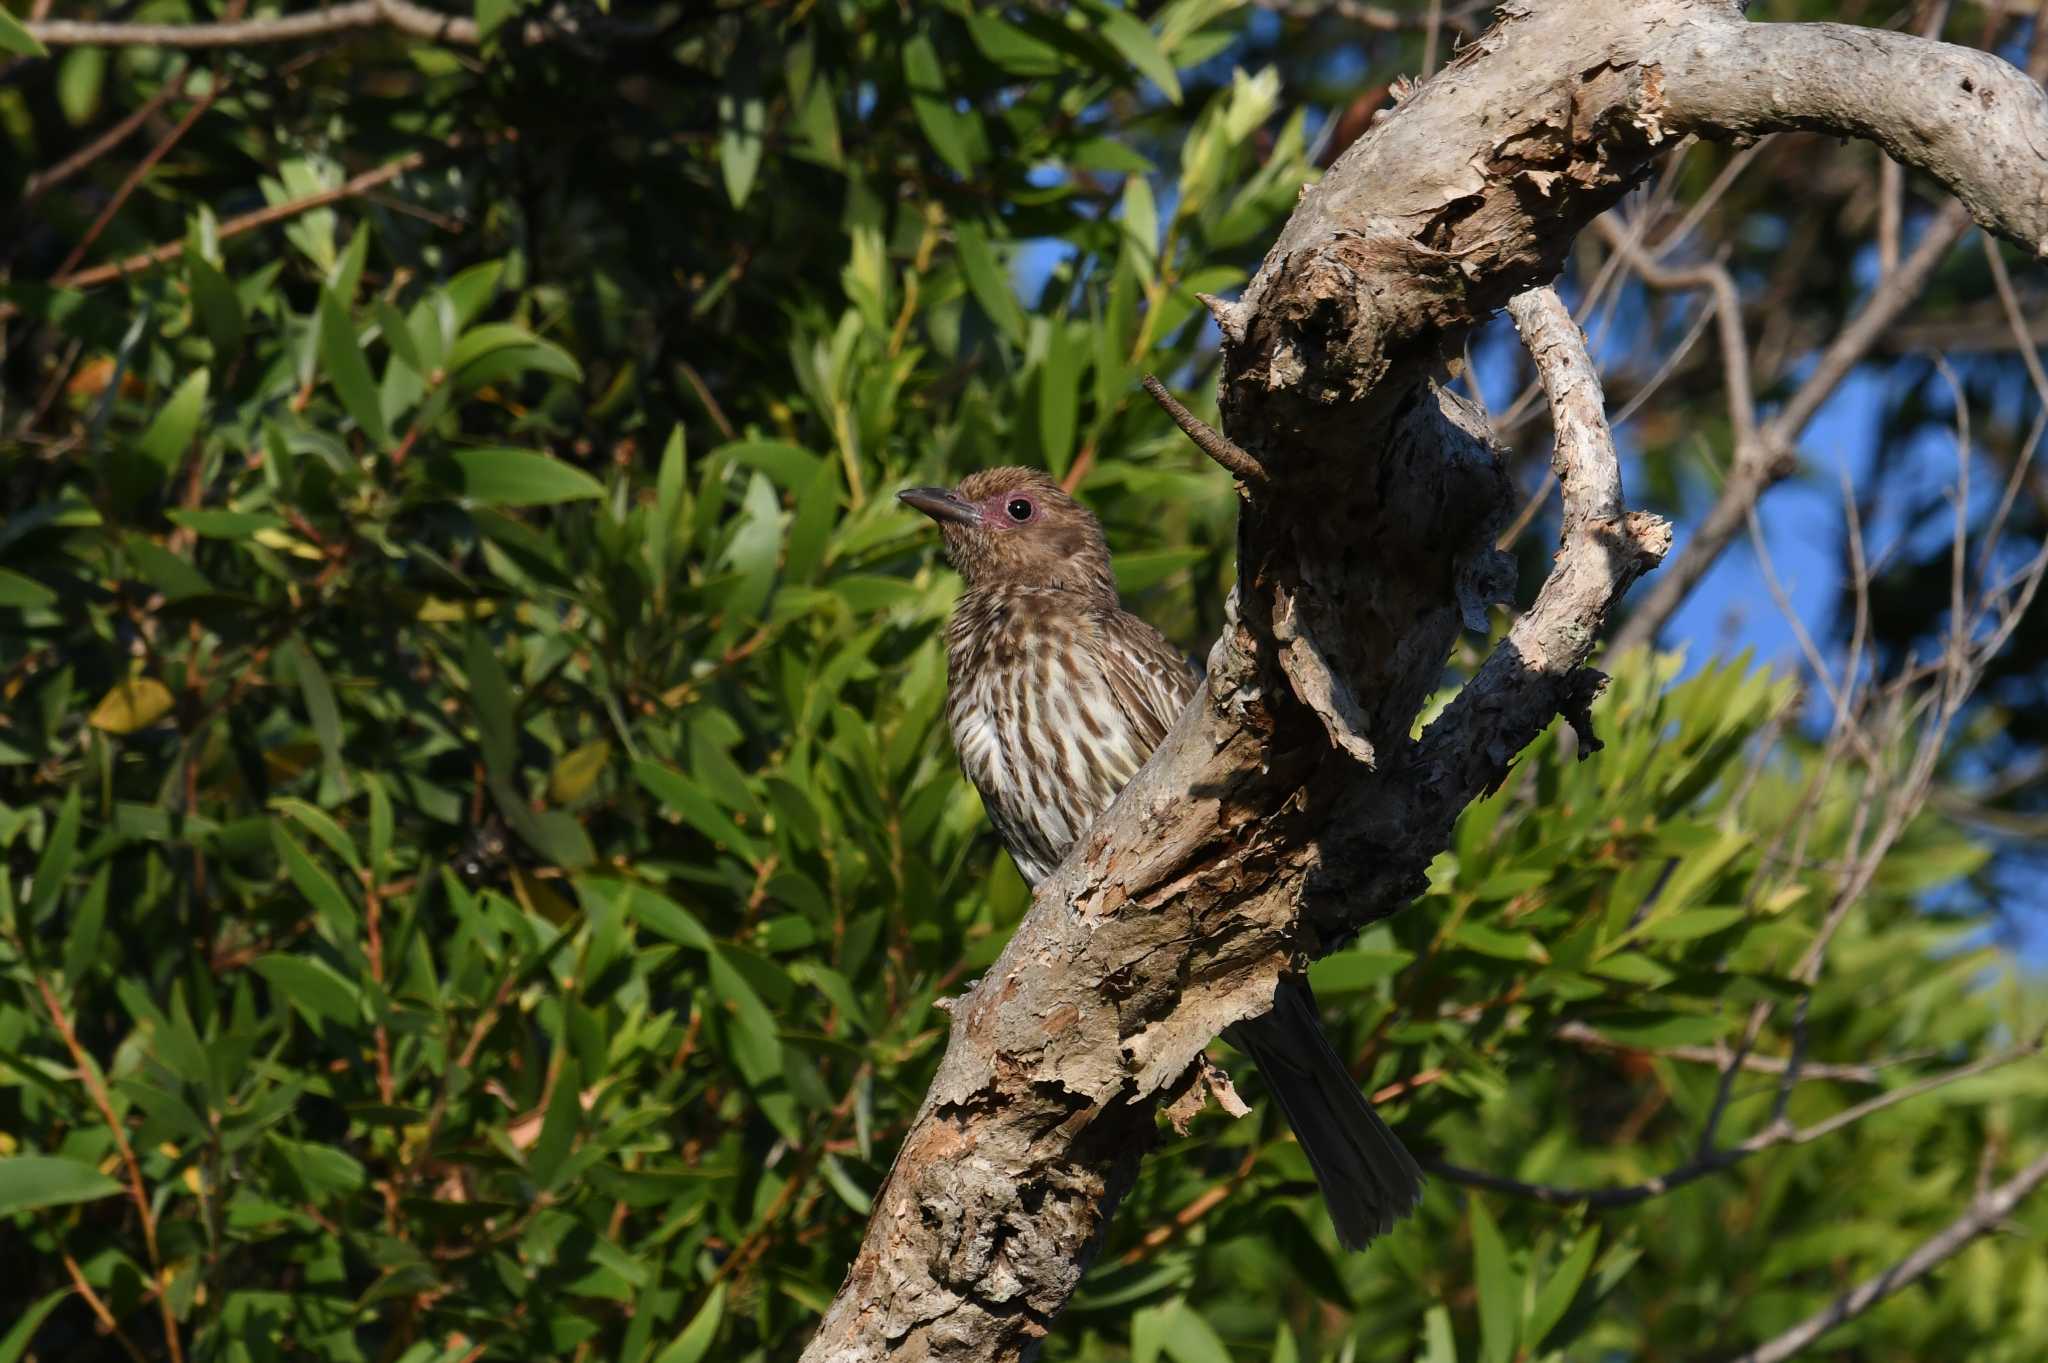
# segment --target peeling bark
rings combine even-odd
[[[1491,542],[1509,509],[1509,486],[1479,416],[1432,381],[1472,328],[1558,270],[1574,234],[1618,199],[1678,136],[1739,137],[1796,127],[1870,138],[1949,185],[1984,225],[2037,251],[2048,241],[2048,101],[2020,73],[1981,52],[1839,25],[1750,26],[1729,0],[1581,0],[1504,5],[1499,22],[1363,135],[1304,198],[1239,302],[1210,302],[1224,334],[1224,432],[1264,475],[1244,492],[1237,587],[1201,690],[1149,764],[1047,881],[1000,959],[956,1006],[948,1052],[879,1196],[865,1242],[804,1357],[809,1360],[1028,1358],[1076,1286],[1155,1132],[1160,1103],[1186,1097],[1203,1047],[1228,1024],[1267,1010],[1278,976],[1411,901],[1464,805],[1499,782],[1518,752],[1560,714],[1581,728],[1600,679],[1583,669],[1608,610],[1670,542],[1667,526],[1624,510],[1598,389],[1575,329],[1546,291],[1515,304],[1552,401],[1567,515],[1556,566],[1537,599],[1453,703],[1417,740],[1409,732],[1455,637],[1510,580]]]

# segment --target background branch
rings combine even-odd
[[[1990,1232],[2048,1178],[2048,1155],[2041,1156],[2003,1183],[1975,1198],[1963,1215],[1891,1267],[1840,1296],[1829,1307],[1755,1349],[1730,1359],[1728,1363],[1784,1363],[1839,1325],[1863,1313],[1888,1296],[1916,1282],[1979,1237]]]

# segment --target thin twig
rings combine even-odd
[[[1783,1363],[1836,1327],[1866,1311],[1886,1297],[1915,1282],[1976,1239],[1996,1228],[2020,1203],[2048,1179],[2048,1155],[2042,1155],[2004,1183],[1979,1194],[1962,1215],[1889,1268],[1844,1293],[1823,1309],[1763,1344],[1732,1359],[1728,1363]]]
[[[53,188],[87,168],[118,145],[171,101],[182,97],[193,73],[190,67],[168,82],[146,101],[89,142],[46,171],[30,176],[23,191],[24,202],[31,204]]]
[[[72,1281],[74,1289],[85,1302],[98,1322],[102,1332],[110,1335],[120,1343],[134,1363],[146,1363],[146,1357],[134,1342],[122,1329],[103,1300],[86,1279],[76,1260],[69,1252],[61,1252],[61,1259]]]
[[[132,1142],[123,1123],[114,1111],[110,1096],[95,1065],[81,1043],[67,1013],[52,986],[39,972],[34,978],[39,993],[87,1091],[113,1139],[128,1178],[130,1196],[137,1208],[171,1362],[182,1363],[183,1353],[177,1323],[165,1291],[164,1267],[158,1245],[156,1220]]]
[[[477,46],[483,37],[475,19],[436,11],[406,0],[351,0],[347,3],[307,12],[260,19],[197,24],[154,24],[62,20],[26,24],[29,33],[46,46],[140,46],[170,48],[210,48],[273,45],[355,31],[388,27],[415,38],[461,46]],[[547,22],[529,21],[522,34],[527,42],[543,41],[553,32],[576,34],[577,24],[565,15],[554,15]]]
[[[1607,1187],[1577,1187],[1529,1183],[1435,1159],[1425,1161],[1426,1168],[1452,1181],[1550,1205],[1610,1208],[1637,1205],[1732,1167],[1755,1154],[1780,1146],[1808,1144],[1896,1104],[2040,1053],[2040,1040],[2031,1044],[1990,1055],[1871,1098],[1810,1127],[1796,1127],[1782,1120],[1775,1121],[1736,1145],[1712,1150],[1653,1178],[1633,1184]]]
[[[1215,462],[1246,483],[1265,483],[1269,477],[1261,464],[1225,436],[1198,418],[1168,392],[1155,376],[1146,375],[1142,382],[1144,389],[1198,448]]]
[[[106,227],[118,213],[151,170],[175,147],[218,98],[225,86],[217,80],[188,108],[178,121],[132,169],[77,242],[66,255],[55,273],[60,277],[70,274]]]
[[[1859,312],[1844,326],[1786,405],[1757,431],[1756,439],[1746,447],[1740,444],[1718,499],[1675,560],[1667,566],[1612,642],[1615,652],[1651,642],[1746,524],[1747,509],[1797,468],[1792,450],[1808,422],[1857,364],[1861,363],[1890,325],[1923,291],[1950,249],[1972,223],[1967,209],[1953,200],[1939,213],[1903,264],[1882,280]]]
[[[1752,1053],[1738,1058],[1724,1046],[1684,1045],[1647,1049],[1614,1041],[1584,1023],[1568,1022],[1551,1033],[1557,1038],[1588,1049],[1724,1067],[1736,1062],[1746,1072],[1782,1075],[1790,1064],[1786,1058]],[[1927,1060],[1932,1052],[1915,1052],[1866,1063],[1829,1063],[1805,1062],[1801,1068],[1802,1077],[1811,1080],[1874,1084],[1882,1082],[1884,1069]]]
[[[459,133],[447,139],[439,148],[415,150],[383,165],[357,175],[335,187],[240,215],[220,224],[214,238],[226,240],[324,206],[361,195],[425,165],[432,155],[470,145],[473,140]],[[68,274],[60,274],[46,281],[47,286],[78,289],[89,288],[117,280],[144,269],[179,258],[186,248],[182,237],[117,261]],[[12,304],[0,304],[0,320],[16,311]]]

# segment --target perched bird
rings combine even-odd
[[[1024,879],[1035,887],[1150,757],[1198,683],[1200,674],[1152,626],[1121,608],[1104,535],[1095,517],[1042,472],[1004,466],[970,474],[955,488],[914,488],[898,498],[939,523],[948,558],[966,582],[948,629],[948,722],[960,760]],[[1283,979],[1272,1012],[1231,1028],[1228,1039],[1252,1056],[1278,1099],[1318,1179],[1341,1243],[1359,1249],[1417,1205],[1421,1171],[1361,1092],[1323,1031],[1305,980]]]

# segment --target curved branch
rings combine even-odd
[[[1934,176],[1957,197],[1980,224],[2039,256],[2048,255],[2048,195],[2042,178],[2048,162],[2048,94],[2026,74],[1992,53],[1879,29],[1818,23],[1713,25],[1718,41],[1697,45],[1684,39],[1660,44],[1662,102],[1673,129],[1724,138],[1790,130],[1814,131],[1874,141],[1896,160]]]
[[[1461,810],[1558,714],[1581,712],[1598,682],[1580,670],[1614,597],[1664,549],[1666,527],[1624,511],[1582,343],[1541,294],[1516,306],[1547,377],[1570,513],[1551,579],[1509,636],[1419,741],[1410,734],[1457,635],[1505,580],[1494,540],[1514,497],[1479,414],[1432,383],[1444,356],[1509,299],[1554,277],[1576,232],[1620,199],[1679,132],[1734,136],[1776,127],[1830,127],[1827,101],[1786,95],[1808,72],[1789,66],[1756,83],[1757,54],[1840,48],[1805,56],[1817,84],[1905,55],[1913,73],[1869,73],[1844,85],[1875,96],[1835,131],[1887,137],[1961,192],[1982,221],[2038,250],[2048,212],[2048,102],[1984,54],[1914,40],[1756,39],[1731,0],[1523,0],[1353,144],[1300,202],[1239,302],[1216,308],[1224,341],[1223,430],[1269,477],[1243,494],[1237,584],[1201,690],[1143,770],[1047,880],[999,960],[954,1009],[947,1055],[881,1189],[862,1248],[804,1357],[847,1361],[906,1356],[990,1361],[1029,1356],[1075,1288],[1154,1133],[1157,1104],[1222,1028],[1268,1010],[1280,975],[1413,900]],[[1945,123],[1954,70],[1993,92],[1995,150],[1961,145]]]

